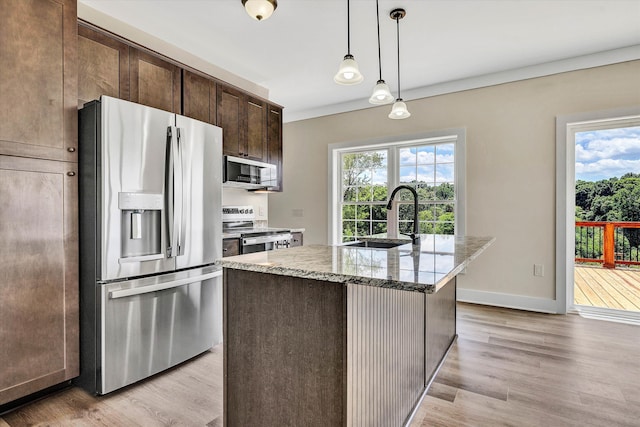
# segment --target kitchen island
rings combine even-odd
[[[410,241],[391,248],[313,245],[225,258],[219,262],[224,269],[224,426],[347,426],[403,425],[408,422],[456,337],[455,315],[456,277],[464,268],[493,242],[493,238],[422,235],[420,246],[413,246]],[[388,240],[374,239],[379,243]]]

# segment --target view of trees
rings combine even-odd
[[[385,233],[387,229],[387,216],[386,203],[388,198],[387,177],[387,165],[386,150],[343,154],[343,204],[342,209],[343,241],[355,240],[358,236]],[[455,189],[453,183],[428,183],[414,180],[404,183],[415,187],[419,197],[419,227],[420,233],[454,234],[454,225],[455,215],[454,211]],[[396,196],[398,200],[409,202],[399,204],[399,232],[408,233],[412,232],[413,210],[413,199],[409,191],[402,191]]]
[[[640,173],[628,173],[619,178],[611,178],[593,182],[578,180],[575,187],[576,201],[575,221],[640,221]],[[597,258],[602,257],[601,229],[592,227],[576,227],[576,257]],[[616,237],[616,253],[623,254],[624,258],[637,260],[640,249],[640,229],[623,229]]]

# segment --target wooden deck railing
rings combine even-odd
[[[576,229],[576,249],[575,262],[598,263],[602,263],[604,268],[614,268],[618,265],[640,265],[640,248],[631,246],[624,230],[636,229],[640,229],[640,222],[626,222],[576,221],[575,225]]]

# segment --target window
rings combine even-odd
[[[358,236],[386,233],[386,203],[388,191],[387,184],[388,180],[387,163],[387,150],[377,150],[346,153],[341,154],[342,174],[342,202],[341,206],[342,230],[342,242],[357,240]]]
[[[419,232],[425,234],[454,234],[462,232],[463,190],[458,183],[463,181],[460,177],[464,167],[464,132],[460,131],[454,135],[440,136],[400,142],[390,142],[373,145],[329,146],[333,180],[331,187],[330,241],[334,243],[353,241],[361,237],[387,232],[387,201],[392,190],[400,184],[414,187],[418,195],[419,209]],[[398,208],[398,228],[401,233],[411,233],[414,213],[413,197],[409,191],[400,191],[395,198],[394,208]]]
[[[419,206],[419,232],[426,234],[455,234],[455,164],[454,143],[445,143],[443,144],[433,144],[402,148],[399,149],[399,183],[410,186],[415,188],[418,194]],[[397,193],[401,202],[398,213],[400,233],[408,233],[412,232],[413,216],[413,198],[410,192]]]

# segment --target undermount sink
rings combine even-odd
[[[402,242],[391,242],[369,241],[355,241],[357,242],[347,244],[348,246],[361,247],[375,248],[388,249],[403,245],[411,242],[410,241]]]

